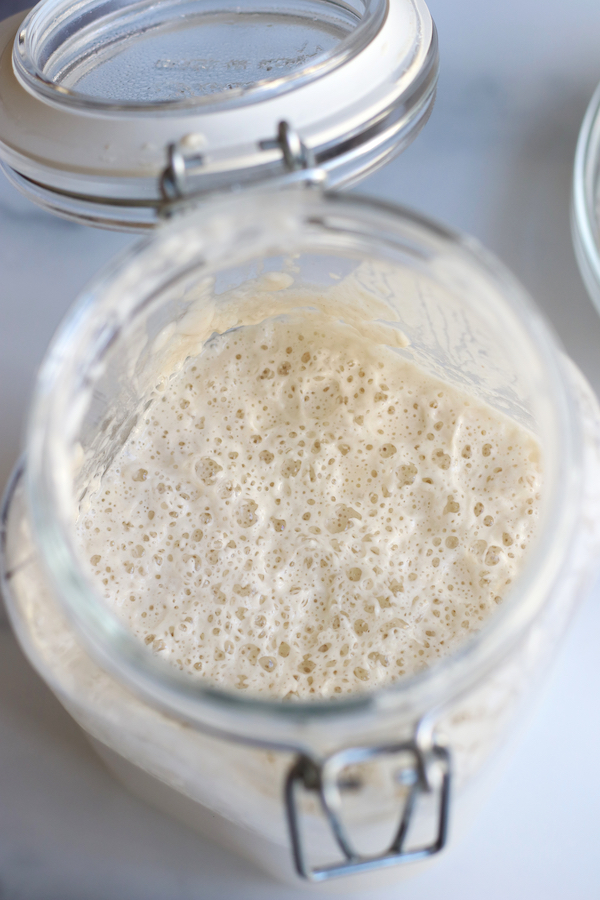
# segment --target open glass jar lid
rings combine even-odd
[[[423,0],[235,0],[164,0],[160,4],[143,0],[43,0],[22,20],[17,16],[0,26],[0,162],[14,184],[39,203],[65,216],[113,228],[139,228],[154,225],[165,198],[182,193],[200,194],[245,185],[293,179],[293,169],[317,169],[330,188],[354,182],[404,148],[424,124],[433,102],[438,68],[436,30]],[[280,122],[290,123],[289,132],[278,130]]]

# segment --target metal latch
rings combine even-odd
[[[402,744],[347,749],[336,752],[320,763],[305,755],[298,756],[288,774],[285,787],[285,804],[295,865],[298,874],[309,881],[318,882],[337,877],[420,860],[438,853],[445,845],[447,838],[451,772],[449,750],[433,741],[427,749],[419,747],[416,739]],[[343,770],[349,766],[371,761],[384,755],[401,756],[406,760],[395,776],[408,790],[397,830],[387,850],[376,856],[364,856],[354,848],[340,815],[342,785],[339,780]],[[343,855],[342,861],[314,868],[308,863],[302,831],[298,803],[300,790],[317,793],[325,816],[337,844]],[[435,836],[430,844],[410,848],[407,844],[411,824],[419,798],[426,794],[437,794]]]
[[[259,146],[263,150],[281,148],[284,161],[289,171],[305,170],[314,168],[315,164],[314,154],[305,145],[296,131],[291,127],[287,121],[281,121],[278,125],[277,137],[274,139],[261,141]]]
[[[276,149],[281,150],[285,171],[283,175],[262,174],[257,182],[253,181],[251,172],[245,178],[240,174],[240,185],[235,180],[229,187],[257,184],[276,188],[282,184],[300,183],[310,185],[323,185],[326,179],[325,171],[316,167],[313,153],[304,143],[296,131],[284,120],[278,124],[277,137],[259,141],[259,149],[265,151]],[[198,136],[192,134],[186,136],[177,142],[169,145],[167,165],[160,179],[160,188],[163,199],[167,204],[182,200],[188,200],[215,190],[213,188],[195,189],[192,183],[205,173],[205,160],[202,150],[202,142]]]

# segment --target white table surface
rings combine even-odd
[[[437,104],[427,128],[405,154],[365,182],[359,190],[409,205],[477,237],[509,265],[544,310],[574,360],[600,392],[600,319],[589,302],[575,263],[569,231],[569,203],[572,161],[578,129],[588,100],[600,76],[600,2],[596,0],[430,0],[439,33],[442,65]],[[5,900],[183,900],[220,898],[273,900],[309,895],[273,884],[256,870],[126,794],[104,770],[79,730],[25,660],[6,624],[0,627],[0,899]],[[374,898],[489,900],[600,899],[600,585],[583,604],[567,636],[538,709],[524,739],[466,840],[427,872],[394,889],[368,894]],[[0,183],[0,484],[4,483],[17,457],[33,377],[49,338],[80,287],[132,237],[105,233],[55,219],[24,200],[2,179]],[[0,0],[0,17],[19,0]]]

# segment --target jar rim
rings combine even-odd
[[[574,161],[571,212],[571,226],[575,251],[581,274],[591,299],[600,313],[600,83],[596,89],[588,105],[579,134]]]
[[[496,664],[530,625],[548,595],[570,549],[582,479],[582,454],[578,423],[562,372],[557,343],[534,305],[516,279],[479,244],[404,208],[356,196],[322,195],[309,191],[287,191],[215,199],[194,214],[181,217],[124,253],[84,291],[58,331],[39,372],[27,430],[26,490],[36,542],[56,598],[92,653],[102,665],[154,703],[205,730],[211,728],[232,736],[247,733],[250,721],[254,734],[272,735],[274,726],[284,737],[289,726],[316,725],[332,717],[351,723],[358,714],[419,709],[423,714],[459,694]],[[101,311],[115,313],[114,290],[134,264],[150,258],[157,248],[192,228],[208,234],[211,217],[244,208],[259,202],[262,216],[270,204],[283,204],[290,216],[306,214],[314,225],[320,214],[332,212],[361,228],[368,221],[379,222],[390,246],[407,228],[416,247],[419,239],[434,242],[499,288],[505,308],[505,324],[521,351],[528,351],[536,371],[536,383],[546,395],[542,412],[545,419],[544,449],[545,495],[538,536],[508,597],[477,635],[431,667],[386,687],[346,697],[292,702],[257,696],[248,697],[190,678],[151,654],[110,612],[86,576],[71,545],[66,524],[60,517],[68,506],[69,457],[62,430],[55,420],[59,380],[78,365],[73,359],[73,341],[92,334],[91,321]],[[110,341],[110,328],[95,334],[95,340]],[[120,308],[117,318],[123,322],[129,311]],[[107,300],[109,286],[113,291],[112,306]]]

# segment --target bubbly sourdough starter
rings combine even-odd
[[[277,317],[214,337],[162,385],[151,406],[106,474],[78,523],[78,538],[97,582],[110,606],[152,650],[183,669],[227,687],[285,697],[327,696],[375,688],[428,666],[477,631],[498,606],[520,566],[536,527],[541,480],[538,445],[527,431],[484,404],[431,377],[396,352],[325,316],[307,315]]]

